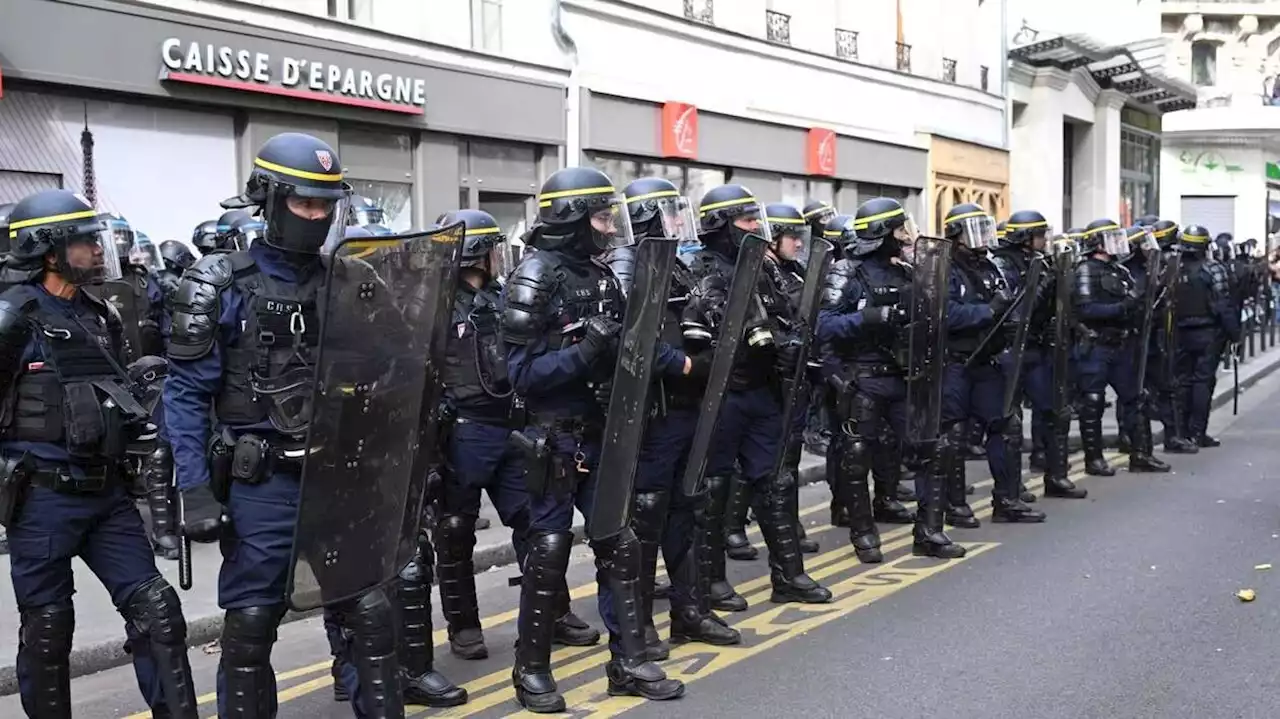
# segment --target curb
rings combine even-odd
[[[73,649],[70,661],[70,671],[72,679],[128,664],[131,660],[124,648],[124,636],[118,639]],[[222,632],[223,614],[188,618],[188,645],[193,648],[217,640]],[[508,541],[497,545],[476,548],[474,556],[476,574],[498,567],[514,564],[516,560],[515,551]],[[1280,353],[1272,360],[1240,380],[1240,392],[1244,393],[1280,368]],[[798,481],[801,486],[825,481],[825,463],[820,456],[807,455],[819,461],[800,468]],[[16,668],[12,663],[0,667],[0,696],[17,693]],[[1230,403],[1233,395],[1233,386],[1229,385],[1223,388],[1220,377],[1219,388],[1211,402],[1211,409],[1216,410]],[[320,609],[306,612],[288,612],[281,621],[281,625],[318,615]],[[585,540],[583,526],[574,526],[575,545]],[[1163,430],[1153,428],[1154,441],[1158,443],[1163,441]],[[1079,449],[1079,437],[1072,434],[1072,450]],[[1110,432],[1103,439],[1109,443],[1115,443],[1115,432]],[[14,661],[13,657],[5,657],[5,661]]]

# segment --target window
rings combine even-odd
[[[367,197],[384,212],[384,224],[394,232],[404,232],[410,230],[412,225],[412,185],[405,183],[352,179],[348,179],[355,194]]]
[[[1063,230],[1069,228],[1072,223],[1072,216],[1074,189],[1074,160],[1076,143],[1074,125],[1066,121],[1063,125],[1063,173],[1062,202],[1063,212],[1062,216]]]
[[[896,45],[896,66],[899,71],[906,72],[911,72],[911,45],[899,42]]]
[[[503,44],[502,31],[502,0],[472,0],[472,48],[493,52],[501,52]]]
[[[791,16],[778,12],[766,10],[766,36],[769,41],[781,44],[790,45],[791,43],[789,22]]]
[[[1129,216],[1117,220],[1129,222],[1134,218],[1154,212],[1158,206],[1158,187],[1155,181],[1159,174],[1158,161],[1160,146],[1158,137],[1135,127],[1122,124],[1121,139],[1121,211]]]
[[[858,60],[858,33],[854,31],[836,28],[835,32],[836,50],[836,56],[841,59],[852,60]]]
[[[365,24],[372,24],[372,0],[327,0],[327,14],[330,18]]]
[[[688,19],[711,25],[714,24],[713,17],[713,0],[684,0],[683,4],[684,16]]]
[[[1217,44],[1209,41],[1200,40],[1192,43],[1192,82],[1198,86],[1212,86],[1216,84],[1216,66]]]
[[[955,59],[947,58],[943,58],[943,74],[942,79],[947,82],[955,83],[957,78],[957,62]]]

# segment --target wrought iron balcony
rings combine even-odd
[[[858,32],[854,31],[836,28],[835,33],[836,55],[839,59],[851,60],[858,60]]]
[[[957,74],[957,62],[955,59],[947,58],[943,58],[942,61],[943,66],[942,79],[947,82],[954,83],[956,82]]]
[[[911,72],[911,45],[899,42],[896,45],[896,65],[898,71],[905,72]]]
[[[710,25],[714,25],[714,9],[713,0],[684,0],[683,4],[684,16],[688,19],[703,23]]]
[[[988,91],[989,87],[989,67],[984,65],[980,66],[980,89],[983,91]]]
[[[790,15],[785,14],[778,12],[766,10],[766,38],[771,42],[787,45],[791,45],[790,30]]]

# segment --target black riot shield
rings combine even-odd
[[[1055,245],[1054,267],[1055,275],[1055,307],[1052,364],[1053,380],[1052,403],[1053,411],[1059,423],[1070,422],[1069,408],[1072,401],[1070,370],[1070,359],[1073,316],[1073,296],[1076,256],[1075,243],[1063,242]]]
[[[676,239],[646,238],[630,255],[626,268],[633,273],[628,284],[628,297],[619,344],[598,466],[605,469],[598,480],[588,525],[590,538],[594,540],[606,539],[619,533],[629,522],[635,473],[648,410],[649,392],[657,345],[665,314],[677,244]]]
[[[1044,261],[1039,253],[1034,253],[1023,278],[1023,285],[1014,316],[1017,320],[1015,334],[1009,347],[1009,361],[1004,390],[1002,416],[1009,417],[1013,414],[1020,392],[1020,386],[1027,335],[1034,310],[1038,287],[1042,277]]]
[[[819,298],[833,245],[822,238],[814,238],[811,245],[798,310],[798,331],[802,344],[795,370],[790,377],[784,377],[782,381],[782,412],[784,440],[775,462],[775,476],[781,475],[786,457],[786,446],[805,384],[805,373],[809,370],[808,361],[813,352],[813,343],[820,303]]]
[[[736,261],[733,280],[721,319],[712,362],[697,424],[684,471],[682,486],[685,495],[695,496],[701,493],[704,486],[703,478],[715,429],[732,370],[737,349],[743,339],[748,313],[757,297],[757,282],[768,242],[756,235],[747,235],[743,240]]]
[[[1144,389],[1148,367],[1149,345],[1154,322],[1156,319],[1155,308],[1161,289],[1161,281],[1164,271],[1163,252],[1156,249],[1147,252],[1147,282],[1144,293],[1142,319],[1139,329],[1138,341],[1135,348],[1135,365],[1137,369],[1137,386],[1139,393]]]
[[[1159,325],[1157,337],[1157,346],[1160,351],[1163,365],[1161,369],[1164,373],[1164,385],[1171,388],[1176,382],[1176,352],[1177,342],[1176,309],[1177,285],[1181,275],[1181,254],[1175,251],[1166,253],[1163,262],[1163,272],[1161,276],[1161,293],[1158,298],[1159,316]]]
[[[433,386],[433,352],[441,345],[436,336],[452,300],[463,235],[461,223],[444,229],[372,240],[355,237],[340,244],[333,253],[320,309],[322,321],[291,565],[287,588],[288,605],[299,611],[350,599],[397,576],[406,547],[416,541],[423,475],[416,474],[418,455],[431,445],[422,445],[421,420],[425,404],[434,409],[439,393]]]
[[[910,320],[907,330],[908,357],[906,369],[908,416],[907,441],[914,445],[935,442],[938,436],[941,420],[943,374],[946,361],[946,344],[945,313],[948,299],[950,266],[953,247],[951,241],[941,238],[921,236],[914,242]]]
[[[118,312],[122,321],[125,356],[130,363],[142,357],[143,346],[140,330],[141,310],[139,299],[134,286],[127,280],[110,280],[97,285],[86,285],[85,289],[98,298],[113,305]]]

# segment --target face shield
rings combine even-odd
[[[947,222],[948,225],[959,225],[959,234],[958,241],[971,250],[995,249],[997,245],[996,230],[996,222],[990,215],[982,214],[965,215]]]
[[[1159,244],[1151,228],[1144,228],[1144,232],[1130,240],[1133,251],[1147,254],[1159,251]]]
[[[109,233],[111,242],[117,247],[117,256],[126,256],[132,249],[135,243],[136,237],[135,233],[129,225],[118,220],[113,220],[108,222]]]
[[[151,271],[159,271],[164,269],[164,262],[158,248],[146,236],[139,236],[129,256],[131,264],[143,267]]]
[[[498,240],[490,251],[488,259],[491,279],[505,278],[515,268],[515,262],[511,244],[506,235],[497,235]]]
[[[64,247],[59,249],[60,261],[66,265],[69,280],[76,284],[86,284],[91,282],[120,280],[123,276],[122,263],[116,242],[116,234],[109,224],[93,222],[71,229]],[[84,282],[76,281],[83,278]]]
[[[604,198],[592,198],[588,210],[588,219],[596,247],[603,251],[634,245],[635,239],[624,199],[621,194],[614,194]]]
[[[365,206],[357,208],[353,208],[349,220],[350,223],[357,226],[378,225],[384,225],[385,214],[382,209],[374,206]]]
[[[306,254],[319,254],[325,246],[336,246],[344,238],[349,216],[351,188],[344,183],[341,190],[300,185],[295,186],[272,182],[269,187],[264,213],[265,225],[261,239],[268,244],[285,251]],[[245,249],[254,238],[245,239]]]
[[[1120,258],[1127,256],[1129,252],[1129,244],[1127,236],[1123,229],[1117,228],[1102,230],[1090,234],[1100,235],[1101,239],[1097,246],[1099,250],[1115,257]]]
[[[1053,260],[1056,264],[1060,262],[1073,263],[1078,254],[1078,245],[1076,241],[1068,237],[1063,236],[1052,240],[1052,252]]]

